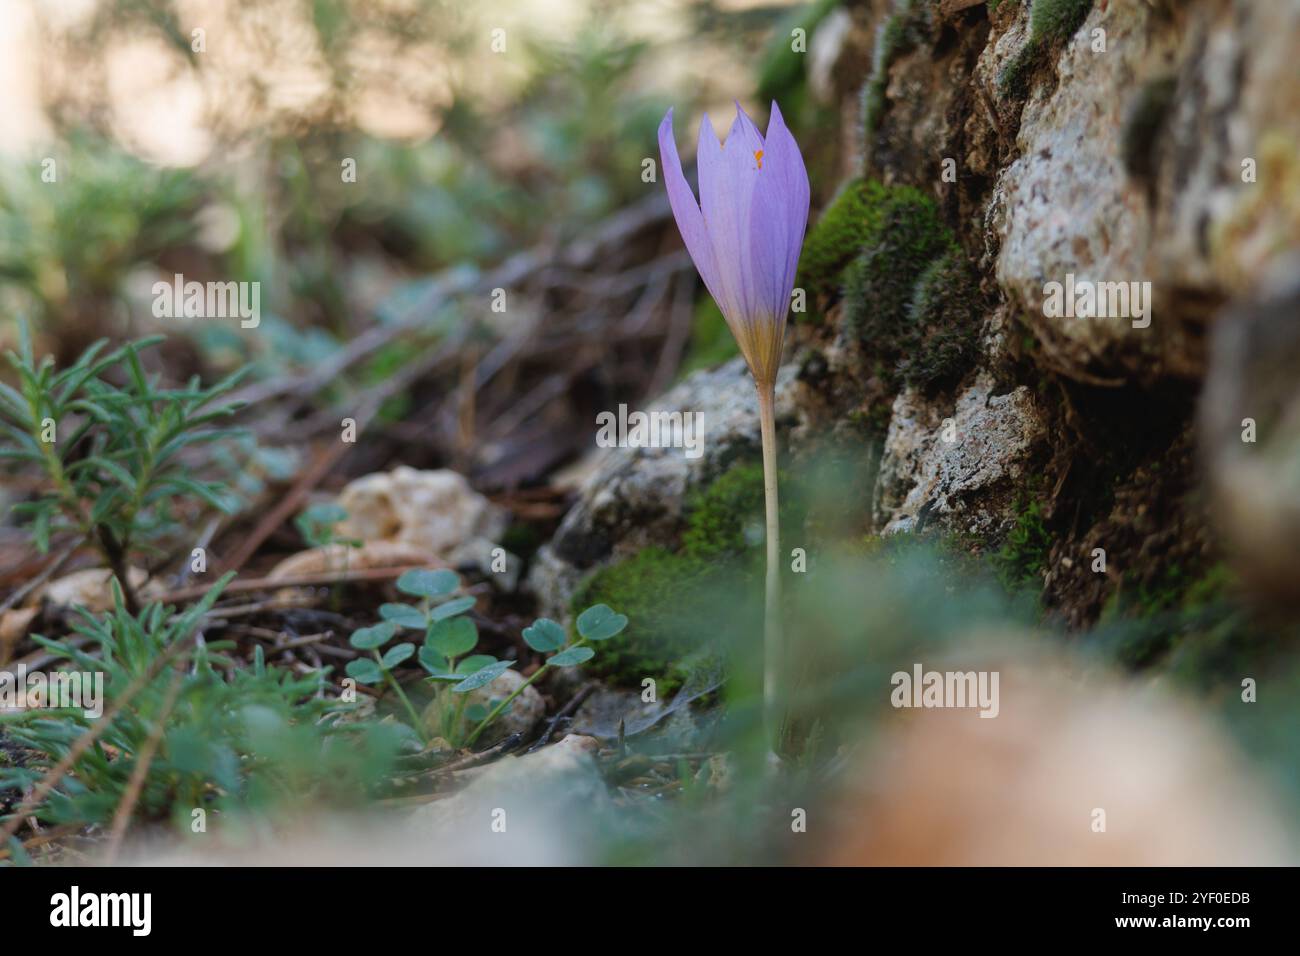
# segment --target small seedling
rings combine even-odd
[[[420,600],[416,603],[384,603],[380,608],[381,623],[355,631],[350,641],[354,647],[371,652],[370,657],[356,659],[347,666],[347,674],[363,684],[388,683],[411,718],[418,734],[428,743],[426,724],[436,724],[439,735],[455,748],[472,746],[495,719],[507,710],[519,694],[552,667],[575,667],[592,659],[596,651],[589,645],[613,638],[626,627],[629,619],[602,604],[587,609],[576,619],[577,639],[571,640],[563,627],[552,619],[540,618],[522,632],[525,641],[535,652],[552,655],[510,694],[489,706],[469,705],[468,693],[490,685],[515,663],[473,652],[479,639],[475,623],[464,615],[475,603],[473,596],[453,596],[460,588],[460,580],[452,570],[420,570],[406,571],[395,584],[400,592]],[[429,711],[437,720],[423,720],[390,671],[413,656],[425,670],[436,694]],[[402,630],[422,631],[425,640],[418,650],[411,641],[394,644],[381,654],[380,649]]]
[[[534,650],[544,654],[556,650],[531,676],[491,710],[466,739],[465,746],[471,746],[495,718],[506,709],[523,690],[541,677],[549,668],[578,666],[592,659],[596,653],[589,643],[607,640],[623,631],[629,622],[626,616],[615,612],[606,605],[598,604],[588,609],[578,616],[576,624],[579,639],[570,641],[564,628],[553,620],[540,618],[522,632],[525,642]],[[465,693],[489,681],[474,682],[480,675],[476,674],[452,688],[454,692]],[[510,664],[503,662],[502,672]]]

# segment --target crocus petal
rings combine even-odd
[[[790,299],[809,210],[809,183],[801,155],[774,102],[767,137],[763,136],[740,107],[724,145],[720,143],[706,115],[702,120],[697,153],[701,197],[698,205],[682,173],[671,130],[671,109],[659,129],[660,150],[672,207],[685,243],[708,289],[721,310],[759,386],[773,384],[778,369]]]
[[[765,187],[778,197],[779,216],[774,226],[785,252],[783,275],[783,301],[787,304],[792,290],[809,214],[810,190],[806,168],[797,144],[784,121],[778,105],[773,101],[764,151],[763,172],[771,174],[763,178]]]
[[[658,131],[662,166],[671,208],[688,251],[710,294],[718,301],[720,294],[720,286],[717,279],[717,267],[712,246],[700,207],[683,172],[672,129],[673,111],[670,107]],[[703,175],[701,162],[701,181]]]
[[[725,146],[719,149],[711,127],[702,127],[699,151],[701,206],[717,264],[721,296],[717,303],[744,350],[746,338],[737,326],[753,314],[756,302],[751,280],[748,257],[744,253],[749,227],[753,190],[759,174],[755,157],[750,149],[739,115],[729,132]]]
[[[737,114],[727,141],[728,147],[735,143],[736,147],[741,147],[752,157],[764,149],[764,138],[737,100],[736,104]],[[756,159],[756,166],[762,165]]]

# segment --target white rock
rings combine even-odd
[[[1022,386],[1004,395],[994,395],[992,380],[983,375],[957,397],[954,407],[939,404],[908,388],[896,398],[884,450],[875,501],[877,520],[887,534],[918,530],[931,521],[951,532],[984,534],[1002,531],[1012,518],[1015,503],[1010,492],[1017,486],[1035,446],[1045,437],[1043,422],[1028,388]]]
[[[560,863],[588,861],[602,834],[609,835],[613,805],[592,755],[599,745],[592,738],[570,735],[558,743],[521,756],[504,758],[490,765],[463,790],[450,797],[419,808],[411,820],[419,832],[433,837],[436,844],[448,841],[480,863],[518,863],[541,858]]]
[[[420,471],[400,465],[391,472],[372,474],[353,481],[340,494],[338,502],[348,513],[348,519],[340,525],[339,535],[355,537],[365,541],[391,541],[425,548],[455,564],[463,555],[463,550],[477,546],[477,539],[497,540],[504,531],[505,516],[484,497],[473,490],[463,476],[450,470]]]

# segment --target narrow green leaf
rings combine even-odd
[[[473,607],[476,602],[476,598],[469,596],[464,596],[434,607],[429,613],[430,620],[436,622],[450,618],[463,613]]]
[[[487,685],[497,678],[512,666],[513,662],[507,661],[499,661],[493,664],[483,667],[454,686],[452,690],[458,693],[465,693]]]
[[[595,652],[591,647],[580,646],[567,649],[547,659],[546,663],[553,666],[562,667],[574,666],[585,662],[591,659]]]

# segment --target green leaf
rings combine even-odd
[[[430,611],[429,616],[431,620],[437,622],[460,614],[473,607],[476,602],[476,598],[469,596],[457,598],[435,607]]]
[[[403,573],[396,582],[397,589],[403,593],[426,598],[437,598],[453,592],[459,587],[459,579],[455,573],[446,569],[433,570],[415,569]]]
[[[384,603],[379,609],[379,614],[382,619],[393,623],[402,628],[425,629],[428,623],[423,612],[411,605],[396,603]]]
[[[367,658],[360,658],[349,662],[345,670],[348,676],[363,684],[374,684],[382,680],[382,673],[378,665],[374,660]]]
[[[546,618],[538,618],[533,625],[523,630],[522,635],[529,647],[536,651],[543,653],[559,649],[566,643],[566,634],[563,627],[553,620]]]
[[[559,667],[575,666],[585,662],[593,657],[595,652],[591,647],[580,646],[567,649],[547,659],[547,664]]]
[[[454,686],[452,690],[458,693],[465,693],[487,685],[497,678],[513,665],[512,661],[499,661],[493,664],[483,667]]]
[[[350,642],[353,647],[360,649],[374,649],[381,646],[393,637],[397,629],[397,625],[387,621],[370,627],[358,629],[350,636]]]
[[[621,632],[628,625],[628,618],[624,615],[615,612],[604,604],[597,604],[580,614],[576,623],[579,634],[587,640],[600,641],[609,639]]]
[[[434,622],[428,629],[425,644],[446,657],[456,657],[467,653],[475,647],[478,638],[477,629],[473,622],[462,617]]]
[[[416,652],[414,643],[405,642],[392,646],[382,655],[382,666],[386,669],[391,669],[411,657]]]
[[[459,677],[449,670],[449,664],[446,658],[431,647],[426,645],[420,648],[418,655],[418,660],[422,667],[433,676],[439,678],[451,678],[455,679]]]
[[[476,672],[486,666],[497,663],[497,659],[490,655],[471,655],[456,663],[456,672],[460,675],[465,676]]]

